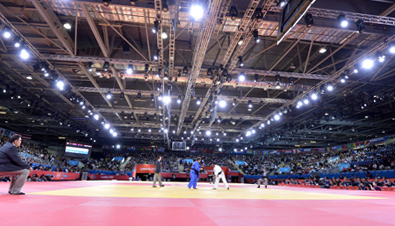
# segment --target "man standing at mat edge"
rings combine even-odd
[[[22,161],[18,154],[18,148],[21,144],[22,140],[21,135],[15,134],[8,140],[10,141],[0,148],[0,177],[4,177],[8,176],[11,178],[11,182],[9,190],[9,194],[14,195],[26,195],[21,190],[29,174],[33,169],[28,165]]]
[[[162,185],[161,176],[161,161],[162,157],[160,155],[158,159],[155,164],[156,166],[154,177],[153,187],[156,187],[156,181],[158,181],[160,186],[160,187],[164,187],[164,185]]]
[[[226,179],[225,174],[220,166],[213,164],[213,174],[215,178],[215,184],[213,190],[216,190],[218,188],[219,180],[221,179],[227,189],[229,190],[229,185],[227,183]]]
[[[196,187],[197,185],[197,181],[199,177],[200,167],[201,158],[199,156],[196,161],[193,164],[190,171],[190,181],[188,185],[189,190],[192,186],[194,187],[192,188],[197,189]]]
[[[262,179],[261,177],[258,181],[258,187],[256,188],[260,188],[260,186],[264,180],[265,186],[265,188],[267,188],[268,182],[268,174],[265,168],[263,170]]]

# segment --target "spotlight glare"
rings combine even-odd
[[[167,39],[168,37],[167,33],[166,32],[162,32],[161,37],[163,39]]]
[[[329,91],[333,91],[334,88],[332,84],[327,84],[327,90]]]
[[[318,98],[318,97],[317,93],[312,93],[311,96],[312,101],[313,100],[317,100]]]
[[[166,105],[170,103],[171,101],[171,97],[166,95],[166,96],[163,97],[163,103]]]
[[[108,91],[106,95],[106,97],[109,101],[112,97],[111,91]]]
[[[211,136],[211,131],[209,130],[207,130],[206,133],[207,136]]]
[[[358,69],[355,68],[353,71],[353,73],[357,74],[359,72]]]
[[[105,123],[104,126],[104,128],[108,130],[110,128],[110,124],[109,123]]]
[[[344,84],[346,82],[344,78],[341,78],[340,82]]]
[[[280,117],[277,113],[274,117],[275,120],[278,121],[280,120]]]
[[[24,60],[28,59],[30,57],[30,53],[28,52],[26,48],[23,48],[20,53],[20,57]]]
[[[97,114],[95,114],[94,117],[95,120],[99,120],[99,115]]]
[[[385,55],[381,55],[383,56],[379,56],[378,59],[379,62],[382,63],[385,61]]]
[[[306,106],[307,105],[309,104],[309,100],[307,98],[303,100],[303,102]]]
[[[56,85],[58,89],[63,91],[64,89],[65,84],[64,83],[62,80],[58,80],[60,81],[57,81]]]
[[[389,51],[391,54],[395,54],[395,46],[391,46],[389,49]]]
[[[3,34],[2,34],[5,39],[7,39],[11,38],[12,34],[9,28],[8,27],[4,27],[3,32]]]
[[[126,71],[127,74],[129,75],[133,74],[133,66],[131,65],[129,65]]]
[[[200,5],[195,4],[191,6],[190,10],[190,14],[192,18],[194,18],[195,21],[199,20],[203,17],[204,13],[204,10],[202,6]]]
[[[342,20],[341,23],[341,27],[345,28],[348,27],[349,22],[346,20]]]
[[[240,82],[244,82],[245,80],[246,79],[244,74],[240,74],[238,78],[238,79]]]
[[[362,68],[367,69],[371,69],[374,65],[374,61],[371,59],[366,59],[362,61]]]
[[[221,99],[223,100],[219,101],[219,105],[221,108],[225,108],[227,104],[225,100]]]

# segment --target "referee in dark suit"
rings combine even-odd
[[[28,165],[22,161],[18,154],[18,148],[21,144],[22,140],[21,135],[16,134],[10,137],[9,142],[4,145],[4,146],[0,148],[0,177],[11,177],[11,182],[9,190],[9,194],[14,195],[23,195],[26,193],[20,192],[29,174],[33,169]]]
[[[156,183],[158,180],[160,187],[164,187],[163,183],[162,185],[161,176],[161,169],[162,167],[161,162],[162,158],[160,155],[159,157],[155,164],[156,167],[154,177],[153,187],[156,187]]]

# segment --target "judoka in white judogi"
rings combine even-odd
[[[218,187],[219,181],[221,179],[227,189],[229,190],[229,187],[226,179],[225,174],[220,166],[216,165],[214,165],[213,172],[213,174],[215,178],[215,182],[213,190],[214,189],[215,191]]]

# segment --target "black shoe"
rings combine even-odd
[[[216,188],[213,188],[213,190],[216,190]]]
[[[8,192],[11,196],[12,193],[9,191]]]
[[[260,188],[259,184],[257,188]]]
[[[154,188],[156,188],[156,186],[151,186]]]
[[[17,193],[9,193],[12,195],[25,195],[25,193],[21,192]]]
[[[164,187],[166,185],[162,185],[159,187]]]
[[[226,189],[229,190],[229,187]]]
[[[267,186],[265,186],[265,189],[267,189]]]

